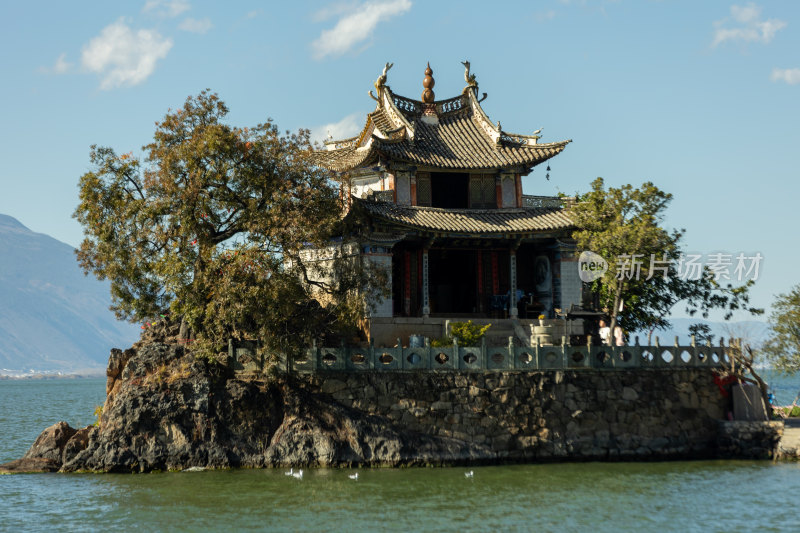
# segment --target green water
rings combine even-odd
[[[800,531],[800,517],[795,500],[800,491],[800,464],[742,461],[700,461],[655,463],[604,463],[525,465],[472,468],[474,477],[465,478],[466,468],[359,470],[359,480],[348,479],[352,470],[307,469],[301,481],[276,470],[209,471],[136,475],[50,474],[0,476],[0,531],[94,531],[98,530],[185,531],[229,531],[252,530],[291,531],[487,531],[743,531]],[[103,400],[105,383],[101,380],[0,382],[0,463],[21,456],[43,427],[64,418],[75,426],[91,423],[94,406]]]

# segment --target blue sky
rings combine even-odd
[[[698,253],[763,254],[753,302],[767,308],[775,295],[800,282],[800,240],[795,235],[800,223],[800,2],[573,0],[506,2],[393,0],[341,2],[203,2],[188,0],[151,0],[134,2],[4,2],[0,10],[0,43],[5,51],[0,60],[4,134],[0,148],[0,213],[11,215],[29,227],[77,247],[82,231],[71,215],[77,203],[77,180],[89,167],[89,146],[99,144],[134,153],[151,139],[155,120],[205,88],[215,90],[230,107],[230,122],[244,127],[273,118],[282,129],[309,128],[323,138],[328,131],[338,138],[354,134],[374,104],[366,94],[387,60],[394,63],[387,82],[396,93],[419,99],[426,61],[434,70],[437,100],[457,95],[464,86],[462,61],[468,59],[487,98],[483,109],[508,132],[527,133],[542,127],[543,142],[573,138],[573,143],[551,163],[550,182],[538,168],[524,183],[527,194],[585,191],[594,178],[602,175],[610,186],[649,180],[675,196],[666,223],[687,229],[686,249]]]

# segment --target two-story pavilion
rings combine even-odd
[[[368,93],[377,102],[357,137],[326,143],[326,149],[317,153],[317,163],[339,174],[343,194],[348,198],[350,209],[367,215],[370,229],[357,237],[362,255],[391,269],[391,298],[384,300],[368,320],[368,328],[375,339],[387,341],[415,332],[437,337],[445,319],[490,318],[495,325],[504,319],[554,318],[554,310],[581,303],[581,285],[569,235],[573,227],[565,207],[570,199],[522,195],[522,177],[563,150],[570,140],[541,144],[539,134],[523,135],[504,132],[499,122],[493,123],[481,108],[477,82],[464,61],[466,86],[459,96],[436,101],[431,67],[426,68],[420,101],[394,94],[386,83],[389,63],[375,83],[377,94]]]

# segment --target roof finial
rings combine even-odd
[[[467,83],[467,87],[472,87],[477,88],[478,84],[477,83],[475,74],[470,74],[470,63],[467,59],[461,63],[465,66],[465,71],[464,75],[466,83]]]
[[[435,98],[435,94],[433,90],[432,90],[435,84],[435,80],[432,76],[433,72],[428,61],[427,67],[425,71],[425,77],[423,81],[423,85],[424,89],[422,93],[421,99],[423,103],[429,104],[434,102]]]
[[[374,85],[377,90],[379,94],[381,89],[385,84],[387,80],[387,75],[388,71],[393,67],[393,63],[387,62],[384,67],[381,75],[377,79]]]

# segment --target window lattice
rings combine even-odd
[[[476,208],[481,206],[483,204],[482,183],[482,176],[479,174],[474,174],[470,176],[470,182],[469,186],[470,190],[470,207]]]
[[[429,175],[423,175],[417,174],[417,204],[421,206],[431,206],[432,200],[431,180]]]
[[[484,207],[489,208],[497,207],[496,194],[495,177],[492,175],[484,175],[482,182],[482,196]]]
[[[474,174],[470,176],[470,208],[492,208],[496,207],[496,197],[495,176],[487,174],[482,175],[478,174]]]

